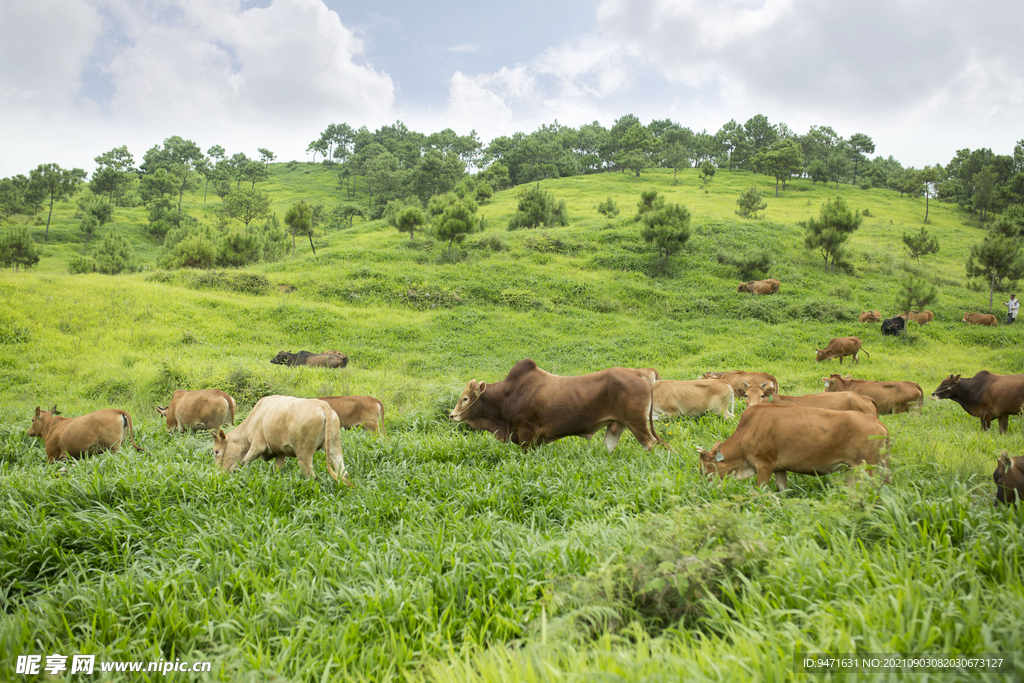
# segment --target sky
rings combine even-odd
[[[644,122],[668,118],[696,131],[714,132],[732,118],[741,123],[760,113],[802,135],[813,125],[829,125],[844,137],[863,132],[874,139],[877,155],[894,157],[908,167],[948,162],[959,149],[987,147],[1007,155],[1024,136],[1024,3],[1001,0],[863,0],[857,4],[808,0],[526,0],[515,2],[377,0],[372,3],[331,0],[0,0],[0,178],[27,172],[44,162],[94,171],[94,156],[126,144],[139,164],[146,150],[173,135],[256,157],[258,147],[271,149],[280,161],[310,159],[305,148],[332,122],[375,129],[399,120],[423,134],[450,128],[463,135],[474,129],[482,141],[552,123],[575,126],[597,121],[609,128],[622,115],[634,114]]]

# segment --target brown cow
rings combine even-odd
[[[998,317],[992,314],[965,312],[962,321],[970,324],[974,324],[986,326],[998,327]]]
[[[851,391],[871,399],[876,403],[878,415],[900,413],[909,411],[911,407],[916,407],[920,411],[923,405],[923,391],[917,383],[906,381],[875,381],[854,379],[849,375],[841,376],[833,373],[831,377],[822,377],[826,392],[836,392]]]
[[[779,388],[778,382],[774,376],[768,373],[740,371],[727,371],[723,372],[704,372],[703,379],[720,379],[729,383],[738,399],[746,396],[746,386],[751,385],[761,385],[767,382],[771,384],[764,389],[764,394],[774,394]]]
[[[503,380],[490,384],[473,379],[466,385],[450,415],[450,420],[464,422],[473,428],[487,430],[500,440],[519,444],[524,448],[555,441],[567,436],[580,436],[589,439],[603,427],[609,427],[603,440],[610,453],[617,445],[622,430],[612,430],[613,425],[620,424],[629,429],[645,449],[649,450],[660,441],[655,432],[653,421],[653,390],[650,382],[628,368],[612,368],[580,376],[563,377],[542,371],[531,358],[516,363]]]
[[[920,326],[933,320],[934,316],[931,310],[924,310],[926,311],[918,312],[911,311],[900,314],[897,316],[913,322],[917,322]]]
[[[993,474],[993,479],[996,485],[996,501],[1005,504],[1016,504],[1019,500],[1024,499],[1024,457],[1010,458],[1007,451],[1003,451],[998,461],[996,469]]]
[[[724,418],[729,419],[734,418],[735,399],[733,390],[729,383],[719,379],[706,379],[704,380],[680,381],[663,380],[653,383],[654,417],[656,421],[661,415],[697,417],[706,412],[715,412]]]
[[[318,399],[328,403],[337,415],[340,421],[340,427],[346,429],[361,426],[364,430],[376,432],[382,436],[386,435],[382,421],[384,411],[383,402],[371,396],[325,396]]]
[[[716,442],[710,451],[698,449],[704,474],[709,477],[716,474],[723,478],[731,475],[739,479],[757,476],[757,486],[766,486],[773,472],[779,491],[787,488],[787,472],[815,475],[826,474],[863,464],[888,466],[888,454],[880,452],[883,443],[888,447],[888,431],[877,418],[857,412],[830,410],[801,406],[756,405],[745,410],[734,433],[723,442]],[[856,473],[851,471],[846,478],[849,485],[855,479]]]
[[[780,281],[773,279],[767,279],[765,280],[752,280],[745,283],[741,283],[738,287],[737,291],[741,293],[745,292],[758,295],[767,294],[773,294],[778,292],[780,287]]]
[[[282,469],[286,455],[296,457],[306,477],[315,478],[312,463],[314,453],[319,449],[324,449],[329,475],[337,481],[340,475],[343,483],[350,484],[341,449],[339,419],[329,404],[317,399],[306,399],[277,395],[261,398],[249,414],[237,427],[227,434],[221,428],[214,434],[214,456],[216,464],[227,471],[232,471],[240,464],[244,466],[257,458],[274,459],[278,469]]]
[[[166,420],[166,427],[172,431],[190,431],[215,430],[226,424],[230,426],[234,424],[236,404],[234,398],[222,391],[214,389],[190,391],[178,390],[173,393],[171,403],[166,407],[157,406],[157,410]]]
[[[56,405],[49,411],[42,411],[37,405],[27,436],[42,437],[48,461],[95,454],[105,450],[115,453],[121,448],[126,430],[136,451],[142,452],[134,438],[131,416],[125,410],[105,409],[74,418],[61,417]]]
[[[878,322],[882,321],[881,312],[874,310],[862,312],[859,317],[859,322],[863,323]]]
[[[970,415],[980,418],[981,426],[984,430],[988,430],[993,419],[997,419],[1000,433],[1007,432],[1009,415],[1019,415],[1024,404],[1024,374],[1010,375],[996,375],[983,370],[971,378],[961,379],[961,375],[949,375],[931,395],[936,399],[949,399],[957,403]]]
[[[866,355],[870,357],[869,353],[861,348],[862,343],[859,337],[844,337],[831,339],[826,348],[821,350],[815,349],[816,359],[818,362],[839,358],[841,364],[845,356],[852,356],[854,362],[859,362],[858,352],[863,350]]]
[[[282,350],[269,362],[273,364],[291,366],[302,365],[331,368],[345,368],[349,362],[347,356],[337,351],[331,351],[319,354],[303,351],[293,354]]]
[[[777,394],[773,396],[764,396],[762,387],[756,385],[747,388],[747,405],[751,406],[766,403],[778,405],[793,405],[820,408],[832,410],[842,410],[860,412],[876,418],[878,413],[876,404],[871,398],[852,392],[831,392],[793,396]]]

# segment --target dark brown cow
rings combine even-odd
[[[998,317],[992,314],[965,312],[962,321],[970,324],[974,324],[986,326],[998,327]]]
[[[800,406],[756,405],[745,410],[734,433],[723,442],[716,442],[710,451],[698,449],[704,474],[743,479],[756,476],[758,486],[766,486],[773,472],[780,491],[787,488],[787,472],[815,475],[822,475],[863,464],[888,466],[888,454],[881,451],[883,445],[888,447],[888,431],[877,418],[857,412],[830,410]],[[846,480],[851,484],[857,473],[851,471]]]
[[[760,295],[778,293],[780,286],[780,281],[773,279],[767,279],[765,280],[752,280],[739,285],[737,291],[741,293],[748,293]]]
[[[844,337],[831,339],[826,348],[821,350],[815,349],[816,358],[818,362],[839,358],[841,364],[845,356],[852,356],[854,362],[859,362],[858,352],[863,350],[866,355],[870,357],[869,353],[861,348],[862,342],[859,337]]]
[[[215,430],[225,425],[234,425],[236,402],[228,393],[214,389],[193,391],[175,390],[170,403],[167,407],[156,406],[159,413],[166,418],[166,427],[172,431],[188,431]]]
[[[609,453],[617,446],[621,431],[609,428],[619,423],[629,429],[645,449],[649,450],[660,441],[655,432],[653,421],[653,390],[649,381],[628,368],[612,368],[585,375],[564,377],[544,372],[530,359],[524,359],[515,364],[504,380],[491,384],[470,380],[450,415],[450,420],[464,422],[473,428],[487,430],[500,440],[519,444],[524,448],[551,442],[567,436],[580,436],[589,439],[603,427],[609,427],[604,440]]]
[[[882,320],[881,313],[875,310],[861,312],[859,318],[859,322],[864,323],[875,322],[879,322]]]
[[[773,396],[764,396],[762,387],[756,385],[747,388],[747,406],[769,403],[779,405],[793,405],[820,408],[832,410],[842,410],[860,412],[877,418],[877,406],[871,398],[852,392],[831,392],[793,396],[777,394]]]
[[[1007,452],[1003,451],[998,461],[996,469],[993,474],[993,479],[996,485],[996,501],[1005,504],[1016,504],[1019,500],[1024,499],[1024,457],[1010,458]]]
[[[850,375],[841,376],[833,373],[831,376],[822,378],[827,392],[835,392],[850,391],[872,399],[876,404],[879,415],[900,413],[909,411],[911,407],[916,407],[920,411],[923,405],[923,390],[917,383],[906,381],[877,381],[853,379]]]
[[[303,365],[315,367],[338,368],[345,368],[349,362],[347,356],[336,351],[331,351],[319,354],[303,351],[294,354],[281,350],[270,362],[274,364],[290,366]]]
[[[382,401],[370,396],[325,396],[318,399],[328,403],[338,416],[342,428],[346,429],[361,426],[364,430],[376,432],[382,436],[386,435],[383,424],[384,407]]]
[[[746,396],[746,386],[761,385],[767,382],[771,384],[763,389],[765,394],[773,394],[779,390],[778,380],[771,374],[760,372],[734,371],[726,371],[722,372],[704,372],[703,379],[720,379],[729,383],[738,399]]]
[[[919,312],[910,311],[899,315],[899,317],[912,322],[916,322],[920,325],[930,322],[935,318],[931,310],[927,310]]]
[[[960,375],[949,375],[931,395],[936,399],[949,399],[957,403],[970,415],[980,418],[981,426],[984,430],[988,430],[993,419],[997,419],[1000,433],[1007,432],[1009,415],[1019,415],[1024,401],[1024,375],[996,375],[984,370],[977,373],[974,377],[962,379]]]
[[[43,411],[37,406],[32,422],[27,435],[43,438],[48,461],[94,454],[107,450],[115,454],[120,448],[127,433],[136,451],[142,452],[134,438],[131,416],[125,410],[107,409],[98,411],[74,418],[61,417],[56,405],[49,411]]]

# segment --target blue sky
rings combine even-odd
[[[1024,3],[987,0],[965,3],[948,0],[865,0],[857,4],[799,0],[609,0],[523,1],[515,3],[299,0],[0,0],[0,177],[25,172],[46,161],[93,170],[95,155],[125,144],[139,161],[145,150],[172,134],[254,156],[258,147],[271,148],[281,160],[306,159],[305,146],[331,122],[374,128],[399,120],[426,134],[449,126],[462,134],[474,128],[483,140],[555,121],[574,126],[596,120],[607,126],[628,112],[646,121],[670,118],[696,130],[716,131],[725,121],[762,114],[802,134],[812,125],[831,125],[844,137],[860,131],[874,137],[877,153],[915,166],[948,161],[958,149],[986,147],[1007,155],[1024,135],[1024,43],[1017,34],[1024,23]]]

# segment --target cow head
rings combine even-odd
[[[826,353],[827,349],[823,350],[815,349],[816,361],[820,362],[828,359]]]
[[[341,359],[341,367],[346,367],[348,363],[348,359],[347,355],[336,350],[330,350],[325,352],[324,351],[325,355],[335,355]]]
[[[1006,504],[1016,504],[1018,499],[1024,498],[1024,469],[1019,458],[1010,458],[1007,451],[1003,451],[998,460],[996,469],[993,474],[993,479],[996,485],[996,502]]]
[[[164,407],[156,406],[156,408],[160,415],[166,417],[168,407]]]
[[[752,287],[753,281],[745,283],[741,283],[738,287],[737,292],[743,293],[744,292],[752,292]]]
[[[291,354],[287,353],[288,352],[282,350],[272,359],[270,361],[271,364],[288,365],[291,359]]]
[[[952,394],[959,383],[961,379],[961,375],[952,375],[952,374],[943,380],[937,389],[933,392],[932,397],[937,400],[949,398]]]
[[[698,447],[697,451],[701,461],[701,470],[704,475],[709,478],[717,474],[721,474],[720,469],[720,465],[724,460],[724,456],[721,452],[721,442],[716,442],[712,447],[710,451]]]
[[[747,406],[757,405],[763,403],[770,402],[770,391],[773,387],[771,382],[766,382],[752,386],[748,383],[744,382]],[[768,398],[764,399],[766,395]]]
[[[464,421],[472,416],[472,407],[487,388],[487,382],[478,382],[473,378],[467,385],[461,394],[456,405],[453,409],[450,415],[450,419],[454,421]]]
[[[37,405],[32,421],[26,435],[32,437],[43,437],[45,428],[52,418],[61,415],[55,404],[50,411],[43,411]]]
[[[219,429],[213,436],[214,442],[214,454],[215,464],[219,466],[226,471],[233,471],[237,466],[243,455],[241,445],[237,443],[233,443],[223,429]]]

